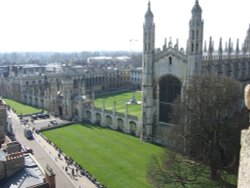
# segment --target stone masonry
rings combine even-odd
[[[241,136],[241,145],[240,162],[238,179],[238,188],[246,188],[250,186],[250,128],[247,130],[243,130]]]

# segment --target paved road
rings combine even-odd
[[[61,188],[72,188],[76,187],[65,173],[62,172],[62,168],[61,170],[58,165],[52,159],[44,150],[39,143],[38,143],[34,140],[29,140],[24,137],[23,131],[23,127],[20,123],[19,118],[12,112],[8,112],[11,117],[12,125],[13,130],[16,136],[16,138],[22,145],[26,145],[33,149],[34,155],[34,156],[44,169],[45,169],[47,164],[51,167],[56,175],[56,187]]]

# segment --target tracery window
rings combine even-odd
[[[159,117],[159,121],[167,123],[170,122],[171,118],[171,111],[173,107],[173,103],[175,99],[181,92],[181,83],[177,78],[170,76],[169,76],[161,79],[160,84],[160,94],[159,98],[160,102],[159,110],[160,112]]]

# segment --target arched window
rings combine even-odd
[[[160,81],[160,97],[159,95],[160,102],[159,110],[160,112],[159,117],[159,121],[167,123],[170,122],[171,118],[171,111],[173,107],[173,103],[175,99],[181,92],[181,83],[177,78],[170,76],[169,76],[162,78]]]
[[[172,65],[172,57],[169,57],[169,65]]]
[[[191,52],[194,52],[194,43],[192,43],[191,46]]]

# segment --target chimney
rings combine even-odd
[[[52,168],[47,164],[45,171],[45,176],[47,184],[48,183],[50,188],[55,188],[56,186],[55,177],[55,173],[54,173]]]

